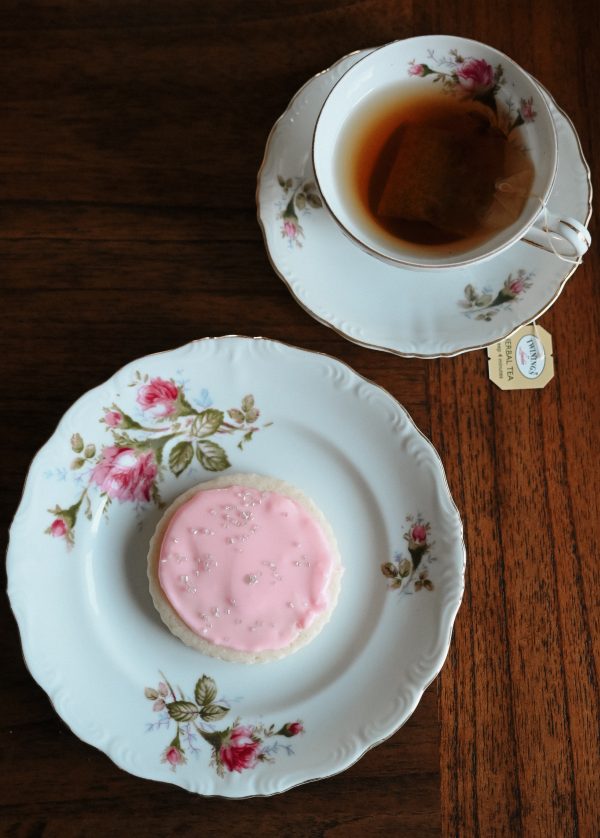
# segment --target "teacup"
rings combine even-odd
[[[554,183],[558,164],[558,142],[553,118],[543,93],[530,76],[506,55],[486,45],[467,39],[448,36],[424,36],[393,42],[375,50],[352,66],[333,87],[320,112],[313,136],[313,166],[321,195],[332,216],[347,235],[369,253],[389,263],[407,268],[433,270],[460,267],[492,258],[520,240],[555,253],[562,258],[577,261],[592,243],[589,232],[578,220],[550,213],[546,205]],[[466,250],[451,244],[420,248],[387,235],[350,201],[345,187],[343,166],[339,165],[339,139],[352,116],[374,97],[394,87],[408,93],[417,92],[426,85],[436,85],[449,95],[482,103],[492,111],[494,123],[503,134],[526,151],[533,166],[533,179],[518,217],[475,243]]]

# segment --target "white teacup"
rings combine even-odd
[[[574,261],[584,254],[592,241],[588,230],[576,219],[559,216],[547,210],[546,204],[554,183],[558,162],[557,136],[551,113],[541,90],[528,74],[507,56],[490,47],[472,40],[448,36],[424,36],[394,42],[375,50],[352,66],[333,87],[318,116],[313,139],[313,164],[321,195],[331,214],[346,234],[369,253],[387,262],[408,268],[433,270],[460,267],[492,258],[520,239]],[[372,97],[393,86],[412,94],[431,84],[444,87],[448,94],[487,103],[492,99],[497,120],[503,131],[525,147],[534,168],[533,182],[520,214],[516,220],[465,250],[455,243],[419,248],[389,235],[348,199],[339,158],[338,142],[350,118]]]

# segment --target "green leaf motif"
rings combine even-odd
[[[242,400],[241,407],[243,412],[246,412],[250,410],[254,407],[255,401],[253,394],[247,394]]]
[[[70,442],[72,451],[76,453],[80,453],[84,447],[84,443],[82,437],[78,432],[72,435]]]
[[[89,444],[85,446],[85,448],[83,454],[86,459],[89,459],[95,456],[96,452],[96,448],[94,444]]]
[[[224,418],[224,412],[212,408],[208,408],[201,412],[194,420],[192,427],[193,434],[198,437],[206,437],[212,435],[218,430],[222,423]]]
[[[307,196],[308,203],[311,207],[316,208],[322,208],[322,202],[321,198],[317,195],[312,193]]]
[[[194,452],[192,443],[188,441],[182,441],[174,446],[171,451],[169,457],[169,467],[175,476],[182,474],[192,461]]]
[[[296,196],[296,207],[300,210],[304,209],[306,205],[306,197],[304,193],[303,192],[299,192]]]
[[[244,423],[244,414],[238,409],[233,408],[228,410],[228,414],[231,419],[235,422],[240,425]]]
[[[80,468],[84,465],[85,461],[84,459],[79,457],[80,458],[76,458],[71,462],[70,467],[72,470],[76,470]]]
[[[200,717],[207,722],[214,722],[223,718],[228,712],[229,708],[214,704],[210,704],[200,710]]]
[[[277,178],[279,184],[282,188],[285,187],[285,182],[284,178],[280,175],[278,175]]]
[[[166,705],[166,708],[171,718],[180,723],[192,721],[198,717],[199,711],[196,705],[192,702],[182,700],[172,702]]]
[[[207,706],[212,704],[216,698],[217,694],[217,686],[215,681],[207,675],[203,675],[197,682],[195,688],[195,699],[197,704],[202,707]]]
[[[203,467],[208,471],[222,471],[230,467],[231,465],[223,448],[216,443],[206,440],[198,442],[196,448],[196,456]]]

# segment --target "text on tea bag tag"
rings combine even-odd
[[[543,328],[534,323],[520,328],[509,337],[487,347],[488,359],[489,377],[501,390],[541,389],[554,377],[554,370],[551,335]]]

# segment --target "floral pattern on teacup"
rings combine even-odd
[[[284,179],[280,174],[277,179],[280,187],[283,191],[284,198],[279,216],[282,222],[281,235],[288,243],[290,247],[302,247],[302,238],[304,238],[304,231],[298,217],[307,213],[309,208],[318,209],[322,207],[322,201],[317,192],[316,184],[312,181],[297,177]]]
[[[231,408],[226,412],[213,408],[206,392],[202,397],[203,405],[194,406],[183,384],[158,377],[151,378],[136,371],[131,387],[136,387],[135,405],[140,422],[115,403],[105,408],[99,420],[112,437],[111,444],[99,447],[94,443],[86,443],[79,433],[71,435],[70,446],[74,456],[70,464],[70,470],[77,473],[78,497],[70,506],[57,505],[48,511],[55,517],[44,532],[55,538],[63,539],[68,548],[75,544],[75,528],[81,511],[88,520],[92,520],[92,496],[99,493],[103,514],[107,515],[112,501],[140,505],[152,503],[162,506],[158,485],[167,469],[177,478],[196,460],[203,469],[210,472],[219,472],[231,467],[225,448],[215,441],[218,437],[239,435],[237,446],[241,451],[261,428],[268,428],[272,423],[256,424],[260,414],[252,394],[244,395],[239,408]]]
[[[526,292],[533,284],[534,273],[519,269],[514,276],[511,272],[498,291],[494,292],[491,288],[485,287],[480,291],[471,284],[467,285],[464,290],[464,299],[460,301],[460,305],[468,310],[463,313],[470,319],[483,320],[489,322],[502,308],[510,310],[510,305],[523,297]]]
[[[147,723],[147,731],[169,729],[175,723],[175,735],[163,750],[160,760],[173,771],[187,762],[187,752],[197,757],[202,751],[201,740],[209,744],[211,749],[210,764],[221,779],[230,773],[253,769],[261,763],[272,762],[279,751],[283,750],[290,756],[294,754],[292,747],[284,741],[304,733],[304,727],[301,721],[286,722],[280,726],[244,723],[238,716],[227,728],[219,729],[214,725],[231,711],[231,703],[226,699],[218,697],[216,681],[204,673],[197,681],[194,690],[194,700],[187,699],[180,689],[179,697],[165,676],[161,674],[162,679],[156,688],[146,687],[144,691],[145,697],[152,702],[152,710],[159,714],[157,722]]]
[[[388,589],[393,590],[402,589],[403,593],[418,592],[422,590],[432,591],[435,585],[429,577],[430,564],[436,560],[431,551],[435,544],[431,539],[431,525],[420,515],[406,515],[407,529],[403,536],[407,544],[408,558],[402,550],[394,553],[393,560],[381,565],[381,571],[388,581]]]
[[[493,113],[493,123],[507,136],[519,126],[534,121],[537,115],[531,98],[520,98],[517,106],[511,95],[505,88],[506,83],[503,66],[499,63],[495,67],[482,58],[462,56],[456,49],[450,50],[449,55],[437,58],[433,49],[428,49],[427,54],[428,62],[417,62],[415,58],[408,63],[408,75],[414,77],[432,77],[432,81],[440,84],[443,91],[452,95],[477,101],[487,106]]]

